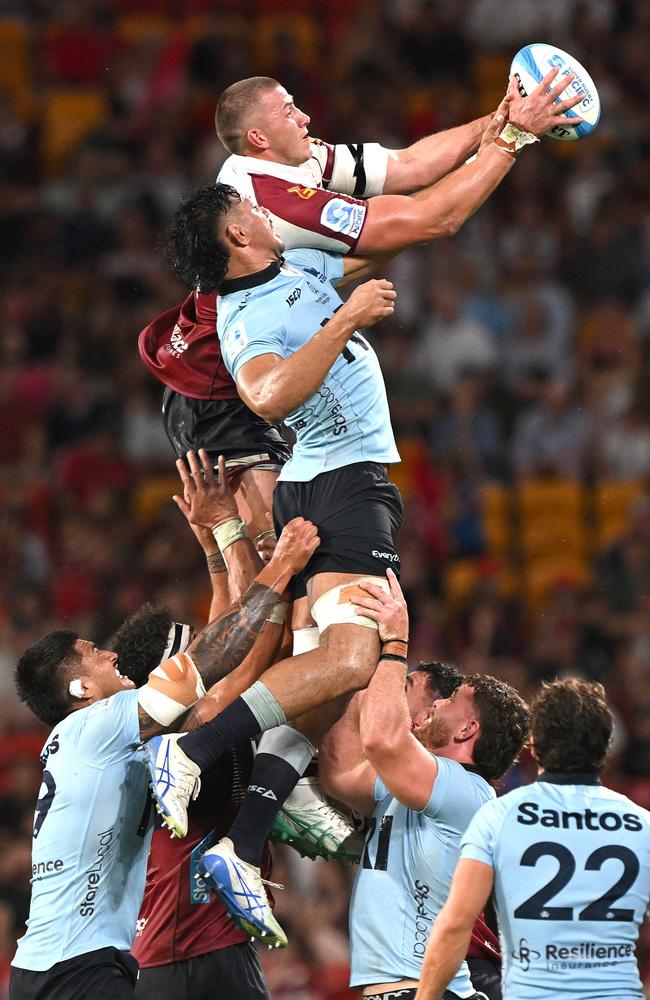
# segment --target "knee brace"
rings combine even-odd
[[[320,635],[332,624],[353,624],[377,630],[377,622],[366,616],[351,603],[354,598],[360,596],[369,596],[367,592],[358,587],[359,582],[372,582],[390,594],[388,580],[384,577],[367,576],[351,583],[344,584],[334,587],[319,597],[312,607],[311,613],[318,626]]]

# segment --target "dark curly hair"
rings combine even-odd
[[[131,679],[138,688],[147,683],[149,673],[160,664],[173,620],[171,612],[166,606],[146,603],[124,621],[109,643],[112,649],[117,653],[120,672]]]
[[[210,183],[199,188],[180,203],[169,232],[163,255],[183,284],[204,293],[216,292],[228,270],[229,252],[218,235],[219,221],[228,214],[233,205],[241,201],[239,193],[230,185]]]
[[[472,687],[475,704],[478,710],[480,725],[480,734],[474,746],[473,761],[484,777],[490,781],[500,778],[516,760],[524,745],[529,731],[529,710],[526,703],[512,686],[491,676],[474,674],[465,678],[463,683]]]
[[[607,704],[605,690],[600,683],[584,681],[574,677],[569,677],[544,684],[532,703],[531,710],[531,732],[535,745],[535,753],[542,768],[546,770],[566,772],[599,773],[604,765],[613,729],[613,716]]]
[[[451,664],[439,661],[421,662],[410,670],[409,673],[420,672],[427,674],[427,688],[433,698],[438,697],[445,699],[450,697],[453,692],[463,683],[464,677],[460,670]]]
[[[51,632],[30,646],[22,655],[18,661],[15,672],[15,683],[20,698],[41,721],[53,727],[69,714],[72,702],[67,687],[75,668],[79,666],[81,657],[74,647],[79,635],[76,631],[66,629]]]

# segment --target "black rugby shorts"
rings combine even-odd
[[[395,538],[403,520],[403,503],[398,489],[389,479],[385,468],[377,463],[363,462],[322,473],[309,482],[278,481],[274,490],[273,513],[277,535],[293,517],[300,516],[313,522],[318,529],[321,542],[305,569],[294,581],[294,597],[305,596],[307,581],[317,574],[329,572],[384,576],[390,566],[399,577],[400,563],[395,546]]]
[[[138,964],[131,954],[114,948],[104,948],[57,963],[47,971],[37,972],[12,967],[9,988],[9,1000],[92,1000],[133,1000]]]
[[[271,464],[279,468],[290,458],[290,449],[278,429],[253,413],[241,399],[213,400],[197,399],[184,396],[166,387],[163,397],[163,426],[177,457],[183,457],[190,450],[197,452],[204,447],[215,463],[220,454],[227,460],[252,455],[267,455]]]
[[[218,1000],[270,1000],[258,955],[251,942],[247,941],[175,963],[141,970],[135,993],[136,1000]]]

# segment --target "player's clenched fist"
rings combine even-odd
[[[372,325],[383,318],[393,314],[397,295],[392,283],[385,279],[374,279],[366,282],[355,289],[341,311],[354,322],[355,327]]]
[[[298,516],[286,524],[279,538],[271,561],[290,571],[292,575],[303,569],[320,544],[320,540],[315,524]]]

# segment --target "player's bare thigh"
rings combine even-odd
[[[272,504],[273,493],[278,477],[278,472],[266,469],[259,469],[253,468],[237,474],[232,483],[240,516],[246,525],[249,536],[253,539],[262,533],[269,530],[272,526],[270,519]]]

